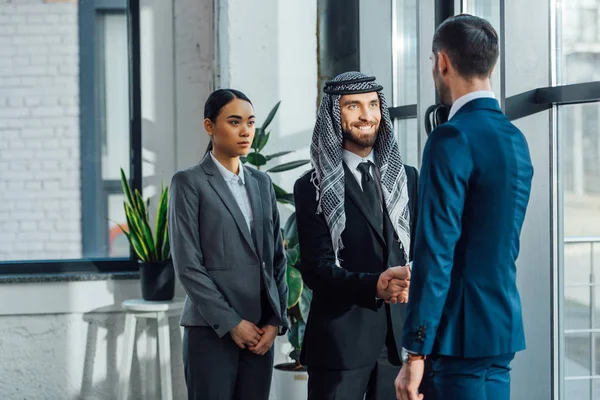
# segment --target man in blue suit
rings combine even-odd
[[[433,400],[502,400],[510,398],[510,364],[516,352],[525,349],[525,343],[520,300],[516,282],[516,261],[519,250],[519,239],[530,194],[533,171],[526,139],[502,112],[491,90],[490,77],[498,57],[498,34],[486,20],[469,15],[459,15],[448,19],[438,27],[433,40],[433,76],[439,96],[444,104],[450,106],[449,121],[441,125],[432,132],[425,146],[418,192],[420,216],[416,229],[410,295],[403,335],[403,367],[396,380],[397,399],[408,400],[424,398],[416,392],[423,375],[424,357],[431,357],[434,391]]]

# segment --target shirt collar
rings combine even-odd
[[[374,165],[374,153],[373,151],[367,156],[365,158],[361,157],[354,153],[345,149],[343,151],[343,159],[344,161],[351,171],[355,171],[360,163],[368,161],[372,162]]]
[[[244,186],[245,182],[244,173],[244,169],[242,164],[240,161],[239,173],[237,175],[230,171],[221,164],[214,156],[212,152],[210,152],[210,156],[220,172],[223,177],[225,181],[232,181],[237,182],[238,178]]]
[[[485,90],[475,91],[462,96],[454,102],[451,108],[449,113],[448,120],[450,120],[459,110],[461,108],[469,102],[476,99],[481,98],[495,98],[495,94],[493,92]]]

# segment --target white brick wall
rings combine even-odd
[[[0,260],[80,258],[81,254],[79,113],[78,80],[79,76],[77,10],[77,2],[47,3],[43,0],[0,0],[0,204]]]

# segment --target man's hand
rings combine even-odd
[[[263,355],[269,351],[272,346],[277,335],[279,330],[277,326],[267,325],[263,327],[264,333],[261,338],[259,342],[256,346],[252,346],[247,348],[252,352],[258,355]]]
[[[399,302],[404,303],[408,301],[408,294],[410,283],[410,268],[407,266],[400,266],[389,268],[380,275],[377,285],[377,296],[389,303],[395,303]]]
[[[397,400],[420,400],[424,399],[423,394],[418,394],[418,390],[424,374],[424,360],[413,360],[403,364],[402,368],[395,381],[396,395]]]
[[[256,346],[259,342],[264,332],[254,324],[246,320],[242,320],[239,324],[230,331],[230,334],[235,343],[241,348],[243,349],[247,347]]]

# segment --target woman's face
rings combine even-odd
[[[236,98],[222,108],[214,123],[209,118],[204,121],[206,131],[213,139],[213,151],[217,152],[230,157],[244,156],[249,153],[255,134],[255,119],[253,106],[249,102]]]

